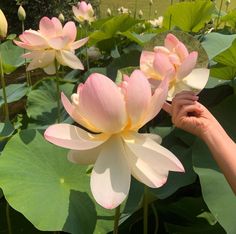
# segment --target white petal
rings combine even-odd
[[[54,144],[63,147],[70,149],[79,150],[86,150],[97,147],[103,143],[109,138],[103,134],[92,134],[87,132],[80,128],[73,125],[67,124],[54,124],[47,128],[44,134],[45,139]]]
[[[129,167],[125,158],[125,153],[123,144],[121,138],[117,136],[113,136],[104,144],[97,160],[94,166],[91,177],[91,189],[94,197],[97,202],[98,203],[105,208],[112,209],[116,207],[122,203],[128,194],[130,186],[131,175]]]
[[[202,90],[205,86],[208,80],[209,76],[210,70],[205,68],[196,68],[198,69],[194,69],[188,76],[183,79],[183,83],[190,87],[194,92],[194,89],[197,93]]]
[[[71,150],[69,151],[67,156],[69,161],[79,164],[84,165],[94,164],[96,161],[101,150],[101,146],[99,146],[97,147],[92,149],[86,150]]]
[[[192,91],[196,93],[197,94],[204,88],[208,80],[209,76],[209,69],[203,68],[196,68],[198,69],[194,69],[188,76],[183,79],[178,81],[169,89],[168,94],[167,100],[170,101],[175,97],[175,95],[183,91]]]
[[[184,168],[180,162],[171,152],[154,141],[152,139],[136,133],[132,133],[132,134],[124,136],[126,144],[126,151],[128,155],[127,159],[131,168],[132,174],[139,180],[147,185],[151,187],[159,187],[163,185],[167,180],[168,175],[169,171],[174,171],[183,172]]]

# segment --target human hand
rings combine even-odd
[[[172,121],[175,126],[193,134],[203,139],[203,140],[207,138],[208,134],[221,129],[221,126],[211,113],[207,109],[207,108],[198,102],[198,97],[193,92],[189,91],[184,91],[177,94],[172,101],[172,103],[170,104],[166,102],[163,106],[163,109],[167,112],[172,116]]]

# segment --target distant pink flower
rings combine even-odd
[[[170,84],[168,95],[168,100],[172,100],[173,97],[178,93],[184,90],[192,90],[198,92],[202,90],[205,86],[208,80],[209,74],[209,70],[205,68],[200,68],[194,69],[196,65],[197,61],[198,53],[195,51],[189,53],[185,45],[180,41],[172,34],[168,34],[165,39],[164,46],[156,46],[153,52],[149,51],[143,51],[140,58],[140,68],[149,79],[152,84],[156,82],[152,80],[162,80],[167,72],[172,72],[172,78]]]
[[[30,52],[23,55],[24,58],[31,59],[31,61],[27,68],[28,71],[38,68],[43,68],[47,74],[55,74],[55,59],[60,65],[68,66],[74,69],[78,69],[83,70],[84,66],[75,54],[75,50],[79,48],[85,44],[89,40],[86,38],[76,41],[77,30],[74,22],[70,21],[66,23],[63,27],[59,19],[54,17],[51,19],[44,17],[40,21],[38,31],[32,30],[27,30],[22,33],[19,37],[20,41],[14,41],[18,46],[26,49],[30,51]]]
[[[151,134],[139,134],[138,131],[143,125],[155,117],[162,107],[167,95],[168,85],[168,78],[164,79],[156,90],[152,93],[148,80],[140,70],[135,70],[130,77],[125,77],[123,82],[118,86],[110,79],[103,75],[95,73],[89,76],[85,83],[79,86],[77,92],[71,96],[72,104],[62,93],[62,102],[66,110],[75,121],[90,131],[89,132],[73,125],[65,124],[56,124],[49,127],[44,134],[45,138],[50,142],[59,146],[71,149],[68,154],[68,159],[74,163],[85,164],[95,164],[91,176],[91,190],[96,201],[102,206],[109,209],[117,207],[127,196],[130,188],[131,174],[138,180],[150,187],[155,188],[159,187],[166,183],[169,171],[174,171],[183,172],[184,168],[178,159],[168,150],[160,145],[161,138],[157,135]]]
[[[95,20],[94,11],[90,3],[88,4],[84,1],[80,1],[82,2],[78,2],[77,6],[73,6],[72,9],[76,19],[78,21],[81,23],[85,22],[86,21],[90,23],[91,22]]]

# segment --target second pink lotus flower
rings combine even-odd
[[[70,21],[66,23],[63,27],[59,19],[54,17],[51,20],[47,17],[43,17],[40,21],[38,31],[34,30],[27,30],[22,33],[19,37],[20,41],[15,40],[14,42],[20,47],[24,48],[31,51],[23,55],[23,57],[31,60],[27,68],[28,71],[38,68],[42,68],[48,74],[55,74],[56,70],[55,61],[59,64],[70,67],[74,69],[78,69],[83,70],[84,66],[75,54],[75,50],[79,48],[85,44],[89,40],[86,38],[76,41],[77,30],[74,22]]]

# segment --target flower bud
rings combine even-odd
[[[143,11],[141,10],[140,9],[138,15],[140,19],[143,17]]]
[[[158,15],[158,11],[156,9],[154,12],[155,15]]]
[[[61,22],[64,22],[65,18],[63,14],[61,12],[58,17]]]
[[[111,16],[112,14],[111,9],[109,7],[107,10],[107,16]]]
[[[149,0],[149,5],[152,6],[153,4],[153,0]]]
[[[0,39],[3,38],[5,38],[7,34],[8,24],[4,14],[0,8]]]
[[[23,7],[20,5],[18,9],[18,17],[20,21],[25,21],[26,17],[26,13]]]

